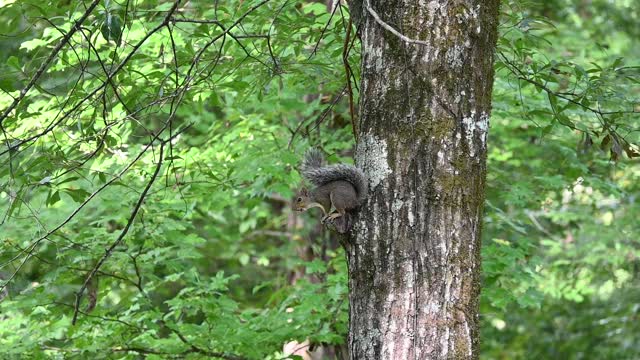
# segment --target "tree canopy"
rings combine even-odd
[[[164,358],[287,359],[283,346],[294,341],[341,348],[347,339],[349,303],[345,255],[334,234],[319,226],[319,213],[293,214],[288,203],[301,183],[298,165],[306,148],[320,147],[332,162],[352,162],[354,141],[354,108],[359,96],[360,60],[358,28],[345,5],[283,0],[242,1],[86,0],[0,0],[0,341],[0,358],[17,358]],[[506,0],[502,2],[488,143],[487,187],[482,245],[481,357],[491,359],[619,359],[639,357],[640,239],[640,134],[639,8],[627,0],[557,0],[541,2]]]

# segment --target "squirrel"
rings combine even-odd
[[[322,223],[344,216],[346,212],[358,208],[367,195],[367,180],[363,172],[354,166],[345,164],[326,165],[323,154],[318,149],[309,149],[305,154],[301,167],[302,177],[315,186],[313,190],[302,189],[295,199],[293,206],[293,210],[302,212],[314,207],[320,208],[323,213]]]

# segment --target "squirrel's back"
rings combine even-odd
[[[322,186],[335,181],[346,181],[352,184],[356,191],[359,203],[367,197],[367,183],[366,178],[363,172],[355,166],[345,164],[325,165],[324,157],[320,151],[316,149],[309,149],[306,153],[301,168],[302,176],[311,183],[316,186]]]

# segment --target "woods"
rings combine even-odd
[[[301,359],[628,359],[640,356],[637,300],[640,296],[639,145],[638,8],[623,0],[483,1],[354,0],[345,2],[126,0],[65,1],[0,0],[0,253],[0,358],[75,359]],[[324,221],[320,208],[295,205],[300,189],[314,186],[303,178],[302,159],[313,148],[331,164],[355,165],[367,179],[351,194],[363,203],[340,220]]]

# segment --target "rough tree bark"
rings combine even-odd
[[[478,300],[480,288],[480,238],[486,171],[486,145],[493,78],[493,62],[497,33],[499,0],[357,0],[349,3],[362,40],[362,75],[356,162],[366,173],[370,182],[370,195],[359,214],[347,246],[350,282],[350,324],[349,345],[351,359],[466,359],[479,357]]]

